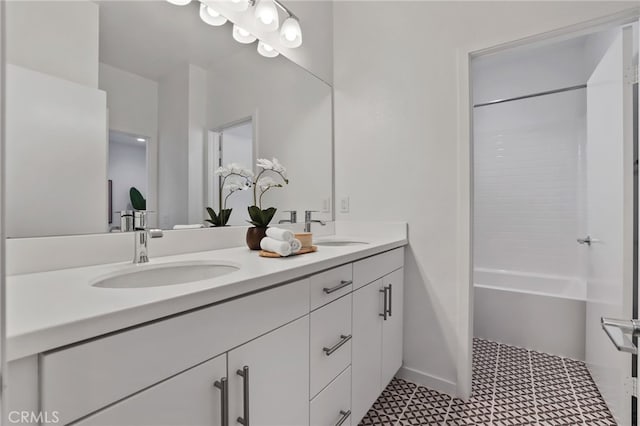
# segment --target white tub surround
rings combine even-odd
[[[371,228],[345,224],[339,228],[347,233],[330,237],[331,241],[360,240],[369,244],[321,247],[316,253],[281,259],[262,258],[244,247],[239,247],[156,258],[142,268],[183,261],[206,261],[236,266],[239,271],[208,280],[161,287],[109,289],[93,287],[89,284],[115,271],[140,267],[126,262],[20,275],[9,277],[9,348],[8,405],[11,411],[23,410],[54,414],[62,424],[95,425],[136,424],[227,425],[224,419],[251,418],[253,423],[299,426],[312,425],[357,424],[402,364],[404,250],[407,241],[406,224],[376,225]]]
[[[474,336],[485,339],[569,358],[585,360],[585,348],[586,283],[577,279],[568,279],[564,277],[482,269],[475,269],[474,274],[475,305],[474,314]]]

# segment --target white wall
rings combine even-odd
[[[56,77],[13,65],[7,65],[6,122],[5,153],[11,160],[6,162],[5,223],[8,237],[26,237],[94,233],[105,232],[107,224],[107,144],[106,101],[104,92]]]
[[[148,180],[148,190],[144,193],[147,200],[147,209],[154,212],[158,212],[158,83],[154,81],[100,62],[99,67],[99,89],[106,91],[109,125],[109,129],[148,138],[146,154],[148,167],[146,165],[144,170],[148,170],[148,177],[145,181],[145,187]],[[157,215],[153,214],[149,218],[151,226],[157,226]]]
[[[164,229],[170,228],[176,224],[188,224],[188,175],[189,115],[188,100],[189,72],[188,65],[184,65],[162,78],[159,83],[158,100],[158,141],[159,145],[158,166],[158,204],[159,226]]]
[[[94,88],[98,88],[98,18],[99,8],[96,3],[86,0],[77,1],[6,1],[6,58],[7,62],[55,76]]]
[[[243,52],[208,74],[208,122],[211,129],[253,116],[256,135],[257,158],[277,158],[287,168],[290,181],[284,188],[272,189],[263,197],[263,207],[275,206],[278,210],[275,220],[289,217],[285,210],[298,210],[302,216],[304,210],[323,210],[323,200],[332,198],[332,176],[331,91],[330,87],[302,69],[292,64],[285,58],[266,59],[249,51]],[[316,214],[317,218],[331,219],[330,212]]]
[[[205,143],[207,139],[207,72],[203,69],[193,65],[189,65],[188,110],[189,114],[188,155],[188,224],[201,224],[207,215],[204,208],[204,197],[205,193],[204,182],[204,171]]]
[[[470,240],[464,225],[469,222],[468,199],[460,194],[469,184],[458,179],[466,173],[458,168],[468,151],[458,146],[458,131],[465,123],[458,123],[458,60],[462,52],[489,47],[581,22],[636,6],[634,2],[335,2],[334,10],[335,151],[336,200],[350,195],[350,214],[337,213],[337,219],[408,220],[410,246],[406,252],[405,327],[404,366],[414,377],[443,390],[465,394],[469,391],[469,357],[470,333],[466,299],[469,295],[467,247]]]
[[[480,56],[474,59],[472,65],[474,105],[498,99],[504,99],[583,84],[587,81],[589,74],[585,56],[586,37],[579,37],[574,39],[548,44],[531,47],[520,47],[493,54]]]

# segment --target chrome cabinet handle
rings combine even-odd
[[[388,311],[388,317],[391,317],[392,315],[392,284],[389,284],[388,289],[389,294],[388,297],[388,308],[387,313]]]
[[[229,426],[228,399],[228,381],[226,377],[214,382],[214,386],[219,389],[220,389],[221,393],[221,426]]]
[[[236,373],[239,376],[243,378],[243,416],[237,418],[237,422],[245,426],[250,426],[249,415],[249,367],[244,365],[243,369],[238,369]]]
[[[388,298],[387,291],[387,287],[384,287],[378,291],[382,293],[383,293],[383,313],[379,314],[380,317],[381,315],[386,322],[387,319],[387,313],[388,315],[387,306]]]
[[[352,284],[354,282],[351,280],[341,280],[340,284],[330,288],[323,288],[324,293],[326,294],[330,294],[343,288]]]
[[[348,418],[351,414],[351,410],[343,411],[345,410],[340,410],[341,417],[335,425],[336,426],[341,426]]]
[[[341,340],[340,341],[330,348],[324,347],[323,350],[327,356],[331,355],[338,349],[350,340],[351,340],[352,336],[353,335],[342,335],[340,336]]]

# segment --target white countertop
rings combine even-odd
[[[263,258],[244,247],[239,247],[153,258],[141,268],[165,263],[191,261],[219,262],[239,266],[239,271],[207,280],[161,287],[115,289],[94,287],[89,284],[100,277],[132,266],[131,261],[11,276],[7,277],[7,356],[10,361],[104,334],[196,308],[319,272],[323,270],[406,245],[407,237],[406,232],[393,235],[388,234],[371,237],[340,235],[334,239],[364,241],[370,244],[345,246],[322,246],[314,253],[278,259]]]

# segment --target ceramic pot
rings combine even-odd
[[[252,250],[261,250],[260,244],[261,240],[266,237],[266,233],[267,227],[251,227],[247,229],[246,240],[247,246]]]

